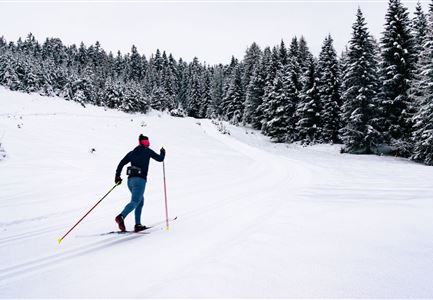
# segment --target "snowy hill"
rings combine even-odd
[[[256,131],[229,126],[230,135],[222,135],[210,120],[174,118],[155,111],[147,115],[131,114],[94,107],[85,108],[74,102],[13,92],[0,88],[0,142],[5,158],[0,155],[0,297],[38,297],[51,298],[74,297],[349,297],[433,297],[433,242],[431,238],[433,230],[433,168],[389,157],[340,155],[338,146],[317,146],[305,148],[295,145],[273,144]],[[100,235],[117,229],[113,219],[129,200],[129,192],[125,183],[115,189],[59,246],[56,241],[113,186],[115,168],[122,157],[135,146],[140,133],[148,135],[154,151],[163,146],[167,149],[166,164],[169,212],[178,218],[167,233],[161,223],[151,234]],[[162,165],[152,160],[145,196],[142,224],[150,225],[164,220]],[[133,227],[133,216],[126,219],[128,229]]]

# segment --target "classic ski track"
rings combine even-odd
[[[271,181],[261,187],[262,191],[254,194],[257,199],[253,204],[249,200],[251,199],[250,190],[240,190],[235,194],[228,198],[216,202],[211,205],[197,209],[184,215],[185,220],[198,216],[210,213],[217,209],[220,210],[232,205],[239,205],[244,202],[245,207],[252,205],[261,205],[260,213],[252,216],[248,216],[248,220],[241,223],[237,223],[237,227],[230,227],[231,229],[227,235],[222,236],[220,240],[213,241],[212,246],[205,250],[200,252],[200,255],[193,257],[183,265],[172,271],[160,283],[146,287],[145,294],[151,297],[158,297],[158,293],[169,281],[179,278],[179,274],[183,274],[188,278],[188,272],[194,271],[189,265],[198,265],[211,257],[217,257],[220,252],[228,248],[232,245],[238,243],[240,237],[244,238],[258,231],[262,227],[266,227],[268,223],[275,222],[273,215],[278,212],[280,208],[287,204],[287,201],[295,201],[291,199],[273,199],[270,206],[268,201],[265,206],[261,203],[256,203],[268,198],[270,194],[281,195],[281,189],[285,190],[285,194],[293,195],[302,190],[303,186],[294,180],[294,174],[287,168],[294,165],[298,171],[300,166],[305,170],[304,174],[297,174],[303,176],[312,176],[313,172],[324,171],[310,164],[306,164],[274,153],[245,144],[230,136],[223,135],[216,133],[212,137],[219,140],[227,146],[253,159],[255,164],[279,175],[278,177],[273,176]],[[249,177],[241,182],[246,186],[250,186]]]
[[[39,257],[26,262],[17,264],[1,269],[0,270],[0,284],[16,280],[18,278],[24,277],[56,266],[59,264],[63,264],[74,258],[103,249],[107,247],[122,243],[131,240],[147,236],[138,234],[136,235],[130,235],[110,237],[91,243],[87,243],[86,245],[64,251],[60,253]]]

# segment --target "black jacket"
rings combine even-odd
[[[131,163],[131,166],[133,166],[141,168],[141,175],[137,175],[143,179],[147,179],[147,176],[150,158],[152,158],[157,161],[162,162],[165,157],[165,151],[161,151],[160,154],[155,153],[154,151],[141,145],[140,145],[126,155],[120,162],[116,170],[116,177],[120,177],[123,168],[127,163]],[[133,176],[128,176],[131,177]]]

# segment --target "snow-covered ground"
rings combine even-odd
[[[55,298],[78,297],[315,297],[433,297],[433,168],[392,157],[339,155],[339,146],[322,146],[306,147],[271,143],[256,131],[228,126],[232,135],[221,135],[211,121],[172,117],[156,112],[145,115],[124,113],[91,106],[84,108],[78,104],[59,99],[16,93],[0,88],[0,143],[7,158],[0,157],[0,297],[34,297]],[[129,200],[129,192],[125,183],[118,187],[58,246],[57,240],[114,185],[114,171],[121,158],[136,145],[139,133],[148,134],[154,151],[163,146],[167,149],[166,165],[169,211],[171,216],[179,216],[167,232],[161,222],[151,234],[99,235],[116,229],[114,218]],[[162,163],[151,161],[142,220],[147,225],[165,221],[163,190]],[[126,221],[129,230],[133,227],[133,214]]]

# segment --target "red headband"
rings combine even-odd
[[[145,147],[149,147],[150,145],[150,144],[149,140],[142,139],[144,140],[140,140],[139,143]]]

